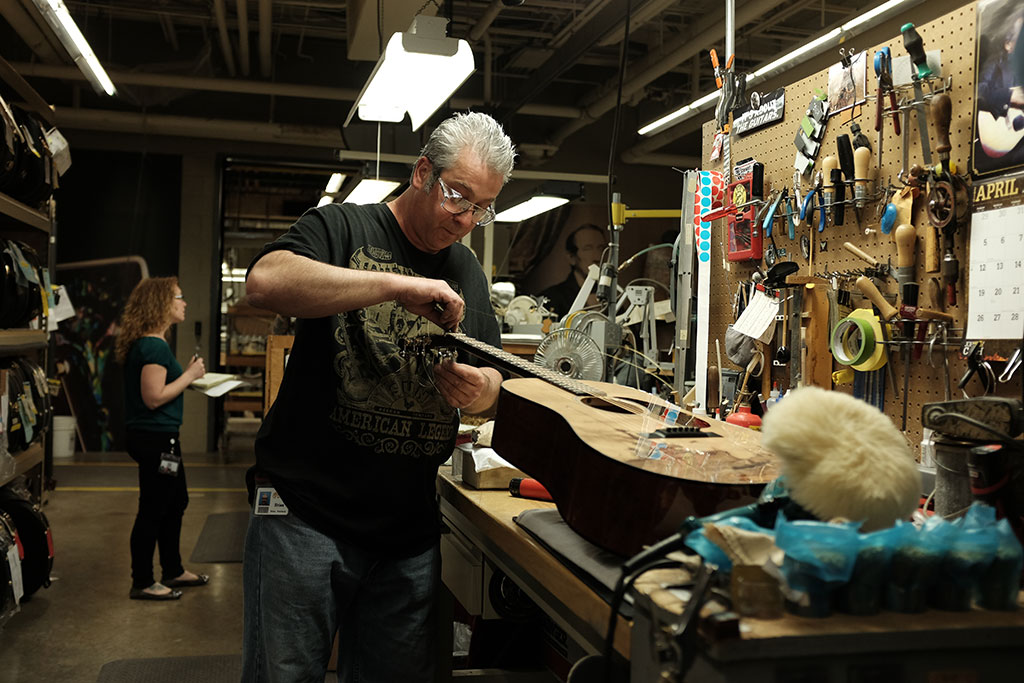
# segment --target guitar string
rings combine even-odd
[[[659,375],[647,372],[647,369],[620,356],[603,351],[599,351],[604,358],[609,358],[626,364],[643,371],[645,374],[649,374],[655,379],[665,385],[668,389],[674,393],[676,389],[673,385]],[[592,312],[604,307],[602,303],[580,309],[578,313]],[[466,305],[464,309],[485,315],[494,315],[493,309],[489,311],[482,311],[473,307]],[[622,344],[618,348],[627,348]],[[567,328],[558,328],[562,330]]]
[[[583,393],[592,398],[597,398],[634,415],[651,414],[648,410],[631,401],[624,401],[608,396],[606,392],[592,387],[582,382],[554,372],[545,367],[486,344],[460,333],[449,333],[447,336],[471,348],[475,348],[495,357],[500,358],[505,362],[519,368],[556,386],[567,390],[573,393]]]

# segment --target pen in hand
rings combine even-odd
[[[201,347],[202,325],[202,321],[196,321],[194,324],[195,348],[195,353],[193,359],[200,357]]]

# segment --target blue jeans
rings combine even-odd
[[[243,565],[244,596],[243,683],[323,683],[335,633],[340,631],[338,667],[339,683],[430,683],[433,679],[435,651],[434,602],[440,575],[440,554],[437,545],[418,556],[396,560],[381,558],[321,534],[291,514],[283,516],[251,516],[246,538]]]

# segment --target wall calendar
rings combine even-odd
[[[974,207],[971,221],[967,339],[1021,339],[1024,334],[1024,172],[976,184],[973,189]]]

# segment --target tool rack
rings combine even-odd
[[[892,117],[883,112],[882,162],[879,169],[875,115],[875,77],[870,65],[876,51],[888,45],[894,61],[907,55],[899,25],[894,20],[892,38],[883,44],[861,46],[867,53],[866,103],[830,116],[813,171],[801,178],[804,196],[827,154],[836,155],[836,135],[851,134],[850,119],[857,121],[872,144],[871,177],[860,227],[849,208],[843,226],[830,224],[819,234],[816,223],[798,226],[797,240],[789,240],[781,208],[775,215],[774,233],[777,246],[800,266],[789,293],[800,292],[802,317],[790,317],[789,346],[798,363],[800,344],[811,334],[822,335],[821,319],[828,305],[820,295],[849,274],[844,288],[853,292],[853,307],[871,306],[852,283],[855,276],[872,267],[842,247],[848,241],[877,260],[881,271],[896,263],[895,233],[883,234],[875,208],[889,184],[899,188],[903,137],[893,134]],[[895,379],[895,393],[887,380],[884,409],[899,428],[902,418],[904,374],[909,372],[906,436],[915,449],[921,441],[921,405],[945,399],[945,365],[948,360],[951,398],[963,397],[957,384],[969,367],[964,355],[969,275],[969,215],[955,233],[955,251],[960,263],[957,305],[944,309],[954,317],[950,325],[931,320],[924,344],[902,337],[900,316],[893,317],[890,338],[884,341]],[[941,75],[923,82],[926,102],[943,91],[951,98],[950,156],[963,176],[969,171],[973,137],[975,74],[976,4],[971,3],[917,28],[926,52],[941,51]],[[792,140],[809,101],[828,85],[828,69],[786,86],[787,108],[783,122],[744,136],[731,138],[731,158],[735,161],[751,157],[763,163],[765,196],[793,184],[795,147]],[[722,340],[724,367],[736,369],[724,356],[725,329],[733,322],[733,298],[738,284],[749,280],[756,267],[767,270],[764,260],[729,263],[725,257],[726,220],[716,220],[712,225],[711,289],[709,335],[713,355],[715,339]],[[902,127],[909,130],[909,164],[923,164],[918,119],[912,109],[914,94],[911,85],[896,85]],[[939,272],[926,272],[925,232],[932,229],[925,208],[926,192],[915,201],[912,221],[917,233],[914,281],[922,284],[932,277],[941,277]],[[822,379],[843,368],[829,356],[814,359],[818,370],[804,366],[801,371],[805,382],[851,393],[852,384],[835,385]],[[762,395],[766,398],[774,380],[784,389],[790,386],[790,366],[773,366],[770,360],[776,341],[764,349],[767,361],[761,380]],[[1022,342],[987,340],[983,354],[1010,359]],[[996,382],[994,395],[1020,398],[1022,369],[1008,383]],[[715,121],[708,121],[703,128],[703,159],[708,160],[715,140]],[[811,265],[801,256],[800,235],[811,235],[813,256]],[[882,292],[891,302],[899,290],[895,278],[884,279]],[[906,362],[902,346],[924,345],[920,358]],[[980,379],[973,377],[965,387],[971,396],[981,395]],[[937,305],[926,297],[922,285],[920,305],[937,309]],[[995,376],[1002,374],[1006,363],[991,363]],[[934,158],[936,134],[928,112]],[[721,170],[721,160],[707,163],[708,170]],[[817,293],[802,286],[808,282],[816,283]],[[852,190],[847,192],[845,202],[853,204]],[[827,250],[822,251],[819,239],[827,240]],[[934,341],[929,343],[933,331],[938,332]]]

